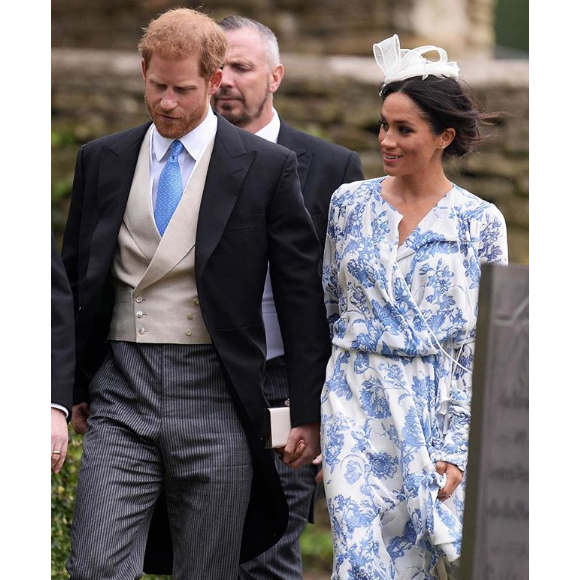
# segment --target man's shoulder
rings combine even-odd
[[[231,139],[235,136],[243,146],[244,150],[250,150],[255,151],[261,155],[272,155],[283,160],[291,153],[293,154],[291,149],[281,144],[273,143],[248,131],[233,125],[224,118],[220,118],[218,125],[218,134],[231,144]]]
[[[346,147],[326,140],[308,133],[302,130],[297,129],[284,122],[282,122],[280,134],[284,143],[287,142],[285,138],[287,138],[289,143],[293,141],[297,142],[309,152],[320,152],[327,155],[347,158],[356,153]]]
[[[99,148],[102,146],[112,147],[119,144],[127,143],[127,146],[137,140],[142,140],[151,124],[151,120],[141,125],[99,137],[88,142],[84,146],[85,149]]]
[[[224,119],[219,127],[222,131],[225,131],[230,134],[236,133],[238,136],[247,147],[260,151],[269,152],[279,152],[277,153],[285,152],[288,156],[289,149],[282,145],[278,145],[251,133],[234,125],[233,125]]]
[[[289,148],[281,144],[272,142],[247,131],[241,128],[235,127],[240,133],[242,137],[246,142],[251,144],[260,150],[276,152],[287,152],[291,150]]]

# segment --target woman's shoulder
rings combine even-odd
[[[333,194],[331,200],[331,206],[343,206],[346,203],[350,204],[358,200],[368,198],[370,193],[380,190],[380,184],[384,177],[379,177],[342,184]]]
[[[498,207],[492,202],[484,199],[478,196],[464,188],[454,183],[455,198],[454,203],[456,209],[461,213],[473,217],[499,218],[504,219],[502,214]]]

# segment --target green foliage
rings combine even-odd
[[[300,539],[301,549],[303,561],[303,566],[305,570],[321,571],[330,571],[332,568],[333,552],[332,537],[330,529],[326,525],[314,523],[316,524],[308,524]]]
[[[65,565],[70,552],[70,530],[74,505],[75,493],[82,452],[82,438],[74,433],[69,426],[69,445],[64,466],[58,474],[52,474],[51,489],[51,580],[68,580],[69,576],[66,570]],[[164,576],[144,575],[142,580],[170,580],[172,576]]]
[[[495,21],[496,44],[503,47],[508,47],[527,52],[529,51],[529,4],[528,0],[497,0],[496,5]]]
[[[66,181],[62,181],[52,185],[51,192],[52,197],[51,204],[51,225],[58,241],[60,240],[64,231],[68,214],[70,198],[70,191],[72,184],[70,181]]]
[[[69,179],[62,179],[55,181],[51,183],[51,203],[53,206],[59,204],[64,198],[69,197],[72,189],[72,179],[68,178]]]
[[[53,149],[56,148],[68,147],[77,145],[77,140],[72,132],[68,132],[60,131],[62,132],[51,131],[51,146]]]
[[[69,131],[51,131],[52,169],[51,192],[51,224],[57,238],[59,240],[64,230],[68,212],[71,192],[72,190],[73,174],[76,154],[79,144],[73,133]]]
[[[66,459],[63,467],[58,474],[52,474],[51,485],[51,579],[58,580],[65,580],[69,577],[64,567],[70,551],[70,528],[74,503],[74,499],[82,450],[82,440],[80,436],[72,434],[72,429]]]

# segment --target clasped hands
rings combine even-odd
[[[284,463],[290,467],[296,469],[306,464],[312,463],[314,459],[320,455],[320,423],[316,422],[302,425],[292,428],[285,446],[275,449]]]

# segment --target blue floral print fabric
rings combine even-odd
[[[380,195],[382,178],[342,185],[332,196],[323,267],[323,284],[333,347],[322,395],[323,476],[334,540],[333,580],[429,580],[455,576],[460,554],[466,476],[451,498],[443,502],[437,499],[438,490],[445,485],[445,475],[437,474],[434,463],[441,460],[453,463],[465,472],[470,418],[471,382],[480,269],[482,262],[508,263],[505,219],[495,206],[455,185],[429,212],[399,247],[398,228],[402,215]]]

